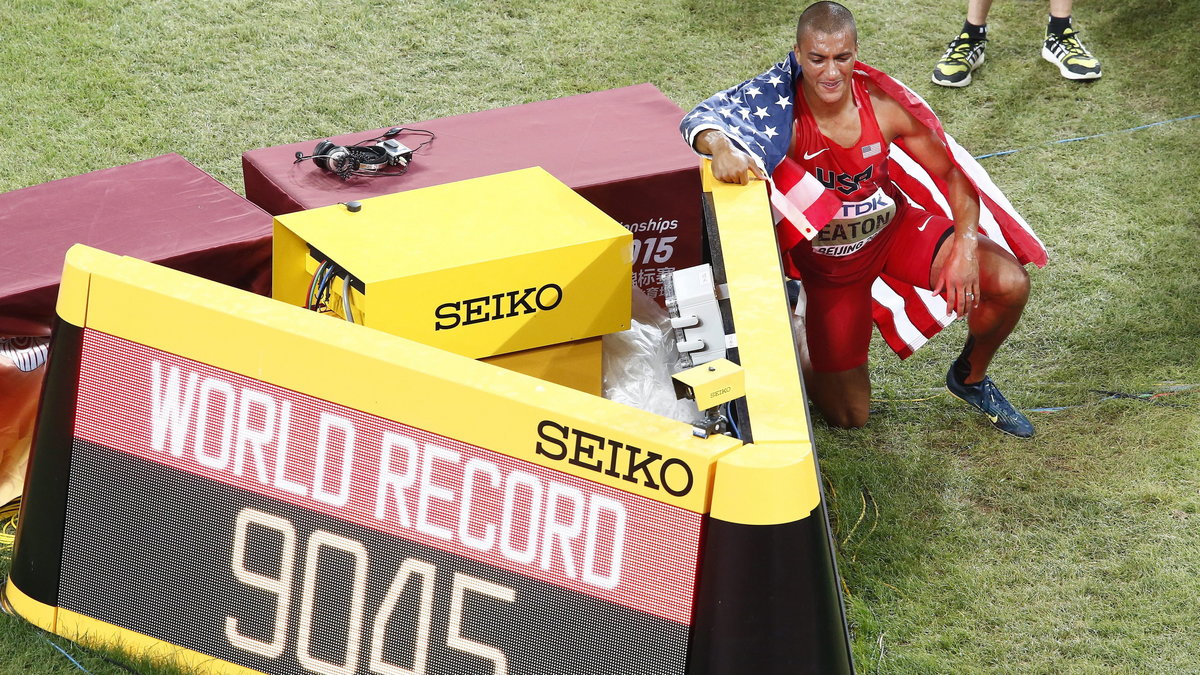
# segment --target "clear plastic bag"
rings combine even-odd
[[[680,370],[679,357],[667,312],[639,289],[633,288],[631,328],[622,332],[605,335],[603,339],[603,396],[608,399],[686,423],[695,423],[701,416],[694,401],[676,399],[671,374]]]

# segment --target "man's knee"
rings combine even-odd
[[[1003,302],[1009,306],[1022,307],[1026,304],[1030,291],[1030,276],[1024,267],[1018,264],[1011,265],[1005,265],[997,276],[998,295]]]
[[[805,373],[806,387],[809,397],[823,418],[830,426],[842,428],[859,428],[867,424],[870,402],[870,386],[866,363],[844,371],[828,372],[809,372]]]
[[[985,292],[990,298],[1007,306],[1024,307],[1030,292],[1030,278],[1027,270],[1010,255],[997,251],[990,253],[988,263],[981,271],[981,275],[989,278],[980,280],[984,282]]]

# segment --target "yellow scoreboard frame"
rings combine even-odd
[[[67,254],[52,353],[5,603],[43,629],[86,643],[124,645],[208,672],[549,673],[852,673],[841,602],[798,370],[779,366],[796,360],[767,203],[760,186],[707,185],[721,222],[722,258],[746,376],[745,415],[754,443],[720,435],[698,438],[691,426],[415,342],[349,324],[153,265],[78,246]]]

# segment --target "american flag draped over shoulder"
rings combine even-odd
[[[699,133],[712,128],[723,132],[767,173],[780,248],[785,251],[803,240],[811,240],[839,208],[841,200],[787,155],[793,130],[793,99],[800,70],[792,52],[786,59],[759,76],[708,98],[685,116],[679,127],[690,147]],[[1021,264],[1046,265],[1046,248],[987,175],[986,171],[943,130],[939,120],[919,95],[885,74],[860,62],[855,64],[856,76],[866,76],[908,110],[916,119],[936,133],[950,150],[955,163],[971,181],[980,196],[980,231],[1015,255]],[[941,296],[883,275],[873,283],[873,318],[886,342],[902,358],[906,358],[957,317]],[[914,204],[930,212],[951,218],[946,184],[932,176],[905,151],[901,140],[889,146],[889,177]]]

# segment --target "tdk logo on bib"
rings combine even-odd
[[[855,218],[871,214],[876,211],[890,207],[894,203],[881,191],[879,191],[866,200],[855,202],[844,202],[834,220],[848,219]]]

